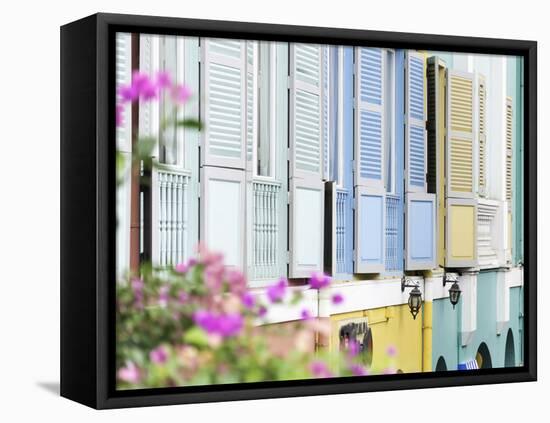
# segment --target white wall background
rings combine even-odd
[[[547,414],[547,393],[549,388],[548,335],[539,330],[539,382],[535,383],[315,397],[96,412],[54,395],[59,378],[59,26],[98,11],[338,27],[539,40],[539,154],[543,165],[550,158],[549,131],[545,124],[550,113],[549,101],[550,35],[544,3],[532,0],[489,2],[462,0],[460,8],[447,6],[439,0],[360,2],[349,0],[314,1],[278,0],[270,1],[220,0],[181,1],[165,0],[106,0],[61,2],[16,0],[4,2],[2,9],[0,83],[1,130],[0,203],[0,421],[110,421],[114,422],[163,421],[254,421],[279,422],[293,413],[292,421],[335,422],[352,419],[363,421],[387,420],[466,422],[485,421],[512,421]],[[550,165],[540,166],[539,217],[550,214],[550,200],[542,182],[550,180]],[[548,329],[549,307],[542,304],[548,292],[548,280],[541,271],[539,298],[539,326]],[[540,219],[539,239],[550,239],[549,225]],[[541,242],[539,246],[539,262],[548,256],[550,249]]]

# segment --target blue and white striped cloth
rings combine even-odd
[[[477,361],[474,359],[458,364],[458,370],[471,370],[478,369],[479,367]]]

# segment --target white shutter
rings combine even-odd
[[[201,171],[201,221],[200,239],[211,251],[223,253],[224,257],[224,265],[244,271],[245,267],[246,248],[245,231],[245,172],[241,170],[215,167],[203,167]]]
[[[116,258],[117,277],[124,277],[129,267],[130,243],[130,179],[129,177],[130,171],[132,140],[132,107],[130,102],[123,106],[123,122],[121,126],[117,127],[116,138],[117,150],[124,155],[125,161],[125,165],[123,170],[119,170],[124,177],[122,182],[117,186],[116,201],[117,218],[116,237]],[[116,35],[116,82],[117,88],[131,83],[132,66],[131,59],[131,34],[118,32]],[[117,97],[117,104],[122,104],[119,97]]]
[[[448,70],[448,120],[447,129],[448,133],[447,142],[447,197],[460,198],[474,198],[474,158],[475,154],[474,145],[474,108],[474,79],[472,74],[453,70]]]
[[[383,113],[384,107],[384,76],[383,61],[384,50],[377,48],[356,48],[356,83],[355,148],[355,185],[378,187],[384,187],[383,169],[384,157],[383,145],[384,121]]]
[[[405,92],[406,98],[405,117],[406,131],[405,135],[406,143],[406,192],[426,192],[426,165],[427,161],[426,138],[425,87],[425,61],[423,56],[413,51],[408,51],[406,62],[406,79]]]
[[[487,158],[486,154],[487,150],[486,121],[486,117],[487,105],[486,107],[487,91],[485,77],[481,75],[478,75],[478,130],[479,172],[479,186],[478,188],[480,197],[485,197],[487,193],[487,164],[486,162]]]
[[[246,83],[246,48],[245,41],[208,38],[201,39],[202,45],[201,76],[202,84],[201,119],[205,125],[201,155],[202,164],[216,166],[245,169],[247,129],[246,124]]]
[[[506,162],[505,173],[506,177],[505,186],[505,197],[508,202],[512,202],[512,170],[513,132],[513,121],[512,98],[507,96],[506,101],[506,119],[505,123],[506,131],[505,135],[506,139]]]
[[[324,194],[322,152],[322,91],[321,46],[306,44],[291,44],[290,49],[290,165],[290,217],[289,226],[290,256],[289,277],[309,277],[312,271],[323,271]]]
[[[158,72],[160,63],[159,56],[159,36],[153,35],[148,35],[140,34],[139,71],[152,77]],[[158,137],[160,112],[158,101],[148,101],[140,100],[139,105],[139,137]],[[151,156],[158,157],[158,142]]]

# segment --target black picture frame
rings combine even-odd
[[[537,63],[537,43],[529,41],[297,26],[98,13],[61,27],[61,335],[61,395],[97,409],[158,405],[392,390],[532,381],[537,379]],[[114,45],[116,31],[164,34],[340,44],[423,49],[444,51],[517,55],[524,59],[525,148],[524,203],[525,261],[524,266],[524,335],[525,361],[523,367],[473,370],[468,372],[423,373],[241,384],[116,391],[114,362],[115,216],[115,110]]]

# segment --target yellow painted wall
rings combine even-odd
[[[450,240],[449,253],[449,257],[454,260],[473,260],[475,257],[475,207],[468,205],[451,205],[449,212],[450,219],[449,224]]]
[[[373,372],[380,372],[388,367],[405,372],[421,372],[423,364],[423,340],[422,333],[423,329],[422,318],[425,311],[424,306],[415,321],[410,313],[408,305],[382,307],[375,309],[335,315],[331,316],[331,330],[330,345],[331,351],[339,346],[338,321],[367,316],[368,324],[372,331],[373,347],[373,353],[372,368]],[[397,354],[394,359],[389,359],[386,352],[390,346],[396,347]],[[430,321],[430,331],[431,329],[431,302],[429,309]],[[430,340],[429,360],[431,361],[431,342]]]

